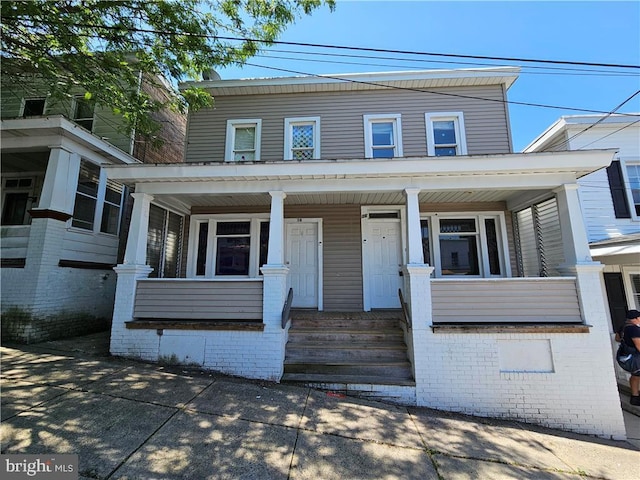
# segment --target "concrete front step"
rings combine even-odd
[[[400,328],[400,319],[395,317],[390,318],[370,319],[364,319],[356,318],[352,319],[344,318],[318,319],[302,319],[292,316],[291,330],[306,330],[311,329],[316,330],[320,329],[325,330],[332,330],[341,329],[357,331],[363,331],[383,329],[390,329],[392,330]]]
[[[376,364],[368,363],[362,363],[348,362],[329,364],[322,362],[291,363],[285,360],[285,374],[322,374],[330,376],[335,375],[366,376],[374,376],[393,379],[413,380],[410,363],[408,362],[380,362]]]
[[[285,364],[297,362],[310,363],[326,362],[328,364],[351,362],[362,362],[371,363],[401,361],[407,361],[406,347],[398,346],[394,348],[348,348],[348,345],[344,345],[337,348],[295,348],[291,347],[287,348],[285,360]]]
[[[310,384],[329,384],[334,385],[338,384],[347,385],[386,385],[409,386],[415,386],[415,381],[409,379],[391,378],[387,376],[377,376],[345,375],[307,374],[285,373],[281,381],[284,382]]]
[[[289,343],[293,344],[300,343],[331,343],[335,344],[358,343],[375,344],[394,341],[393,342],[404,343],[404,336],[402,330],[398,329],[393,330],[375,331],[341,331],[331,330],[327,331],[323,330],[297,330],[291,329],[289,332]]]

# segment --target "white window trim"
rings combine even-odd
[[[640,221],[640,216],[637,215],[631,187],[631,184],[627,169],[628,166],[640,166],[640,157],[628,157],[626,158],[616,158],[619,160],[623,178],[628,206],[630,210],[631,220],[636,221]]]
[[[292,147],[293,141],[292,137],[293,129],[292,127],[298,125],[304,125],[313,124],[313,139],[314,147],[312,159],[321,159],[320,144],[320,116],[315,117],[292,117],[284,119],[284,160],[293,160],[293,154]]]
[[[107,177],[106,171],[101,165],[86,159],[82,158],[81,161],[91,163],[98,166],[100,172],[99,177],[98,189],[96,197],[96,207],[94,211],[93,225],[93,229],[86,229],[72,225],[73,217],[67,221],[68,226],[70,231],[87,234],[102,235],[110,237],[117,237],[120,233],[121,222],[123,213],[125,187],[120,196],[120,204],[118,220],[118,228],[116,234],[101,231],[102,217],[106,195]],[[76,190],[74,196],[74,210],[75,208],[75,195],[79,194],[91,198],[95,198],[83,193],[77,191],[77,186],[78,178],[76,181]]]
[[[46,96],[33,96],[31,97],[26,97],[22,98],[19,113],[19,117],[23,117],[24,115],[24,111],[26,106],[26,102],[29,100],[44,100],[43,112],[42,115],[45,115],[47,110],[48,104],[48,97]]]
[[[189,233],[189,245],[187,255],[187,278],[232,279],[245,278],[259,279],[259,262],[260,222],[270,221],[270,214],[246,214],[192,215],[190,220]],[[217,221],[228,222],[250,222],[250,246],[249,269],[248,275],[215,275],[216,236],[215,229]],[[196,275],[197,252],[199,237],[199,226],[203,223],[208,223],[207,248],[205,262],[205,275]]]
[[[507,233],[504,212],[498,211],[485,211],[481,212],[474,212],[430,213],[421,214],[420,219],[429,221],[429,247],[433,262],[435,278],[510,278],[512,275],[509,254]],[[457,218],[475,218],[477,229],[480,250],[478,259],[479,263],[480,275],[475,276],[465,275],[442,275],[442,267],[440,253],[440,219],[455,219]],[[498,275],[487,274],[490,270],[484,222],[485,219],[495,219],[497,230],[500,268],[502,273]],[[430,260],[425,258],[425,263]]]
[[[391,121],[393,124],[394,129],[393,131],[396,144],[394,157],[403,157],[402,133],[401,118],[401,114],[373,114],[369,115],[363,115],[365,150],[365,158],[373,158],[373,150],[372,127],[372,123],[379,123]]]
[[[24,227],[25,226],[30,225],[30,216],[27,212],[37,204],[37,198],[35,197],[36,179],[36,175],[23,174],[21,172],[5,174],[1,177],[0,206],[0,216],[4,215],[4,211],[6,203],[6,198],[8,194],[15,193],[27,193],[28,197],[26,205],[25,217],[23,219],[23,223],[19,225],[3,225],[2,228]],[[6,180],[13,180],[31,179],[31,187],[5,187]]]
[[[226,138],[225,157],[225,162],[240,162],[243,160],[235,160],[234,155],[235,133],[237,128],[245,126],[254,126],[256,130],[255,139],[255,162],[261,159],[261,131],[262,119],[233,119],[231,120],[227,120]]]
[[[435,142],[433,126],[433,121],[445,121],[452,120],[454,121],[457,144],[457,155],[467,155],[466,132],[464,122],[464,117],[463,112],[434,112],[430,113],[425,113],[425,119],[427,142],[427,156],[435,156]]]
[[[77,107],[79,101],[87,101],[83,95],[76,95],[72,97],[71,114],[71,120],[75,122],[82,121],[91,120],[92,124],[90,131],[93,132],[95,125],[95,106],[94,104],[93,112],[91,117],[76,117]]]

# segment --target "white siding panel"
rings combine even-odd
[[[65,260],[83,261],[100,263],[115,264],[117,260],[118,244],[118,237],[110,235],[96,234],[80,232],[75,230],[69,230],[66,234],[63,243],[61,258]]]

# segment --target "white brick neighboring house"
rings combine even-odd
[[[119,267],[111,344],[112,354],[189,363],[231,374],[279,381],[304,377],[311,383],[423,406],[480,415],[509,418],[617,439],[626,437],[607,333],[606,305],[601,286],[602,264],[591,259],[578,196],[578,179],[610,165],[615,150],[513,154],[505,92],[517,78],[518,68],[466,70],[379,73],[308,77],[205,81],[197,84],[214,95],[215,107],[190,113],[185,164],[107,166],[107,177],[136,188],[135,201],[124,261]],[[335,376],[318,380],[319,358],[336,343],[337,329],[358,322],[362,340],[390,312],[402,318],[399,289],[408,314],[402,326],[411,379],[399,378],[390,353],[380,353],[382,364],[374,381],[363,372],[345,379],[335,363]],[[152,201],[182,215],[190,229],[180,242],[179,273],[148,280],[148,226]],[[305,315],[315,321],[315,331],[328,336],[292,353],[296,322]],[[343,348],[353,355],[369,350],[360,339]],[[294,323],[286,316],[288,292],[293,292]],[[302,368],[297,373],[292,370],[295,355]]]
[[[611,165],[578,179],[580,201],[592,257],[604,265],[602,275],[608,303],[609,332],[614,353],[618,344],[614,341],[615,333],[624,324],[626,310],[640,309],[640,113],[632,114],[563,116],[525,148],[523,152],[536,152],[566,150],[571,151],[581,151],[587,149],[614,148],[617,152]],[[628,374],[616,366],[617,373],[621,384],[627,385]]]
[[[143,138],[120,129],[124,121],[109,108],[86,101],[82,91],[66,99],[54,99],[48,95],[48,87],[38,80],[37,75],[25,75],[20,84],[12,83],[16,77],[2,78],[1,129],[1,218],[0,229],[2,340],[30,343],[61,337],[67,337],[108,329],[112,318],[116,275],[112,268],[122,259],[120,239],[127,230],[130,205],[124,185],[107,179],[103,166],[109,165],[182,160],[182,146],[186,117],[172,112],[158,112],[155,117],[165,121],[158,135],[167,141],[163,147],[153,150]],[[142,81],[140,87],[155,98],[168,94],[162,88]],[[154,213],[162,212],[159,206],[154,206]]]

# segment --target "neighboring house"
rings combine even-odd
[[[108,178],[135,188],[131,228],[123,263],[115,268],[118,276],[110,350],[115,355],[189,363],[235,375],[274,380],[292,380],[420,405],[481,415],[512,418],[618,439],[625,436],[609,343],[605,304],[600,279],[602,265],[591,259],[578,196],[578,179],[611,164],[614,150],[513,154],[506,95],[520,70],[510,67],[466,70],[401,72],[306,77],[203,81],[196,84],[213,93],[215,106],[189,114],[185,165],[114,165],[106,167]],[[178,245],[177,267],[150,280],[148,222],[153,221],[152,202],[174,212],[174,224],[186,224],[184,237],[174,234],[154,240]],[[396,330],[404,349],[397,349]]]
[[[112,269],[123,257],[119,252],[120,236],[126,233],[131,206],[127,190],[122,183],[107,179],[103,166],[114,164],[181,162],[186,124],[186,116],[169,113],[158,114],[163,126],[159,135],[166,140],[161,148],[153,150],[141,136],[122,133],[123,121],[108,108],[88,102],[81,92],[66,101],[54,101],[36,76],[25,76],[22,85],[2,84],[1,137],[1,267],[2,341],[35,342],[58,337],[82,334],[108,328],[112,317],[115,288],[115,274]],[[148,88],[152,95],[167,95],[161,89],[142,82],[143,88]]]
[[[612,342],[615,351],[617,344],[613,341],[614,333],[620,330],[625,321],[625,315],[628,309],[640,309],[640,114],[614,114],[609,116],[595,115],[582,115],[562,117],[525,148],[524,152],[536,152],[566,150],[575,151],[588,149],[615,148],[617,152],[611,164],[578,180],[580,200],[592,258],[604,264],[603,277],[608,304]],[[626,386],[626,373],[618,369],[619,377]]]

